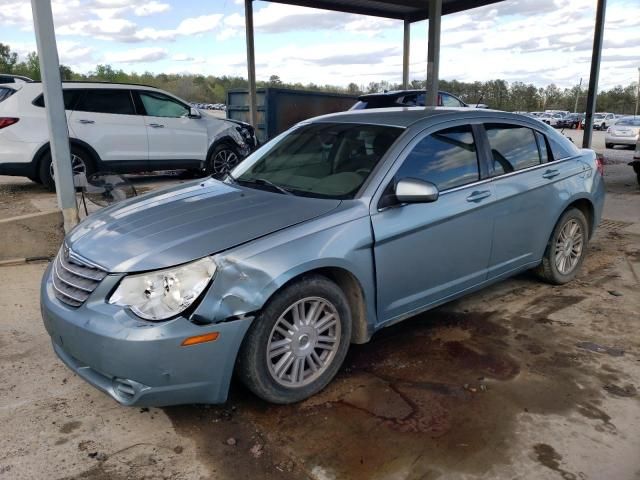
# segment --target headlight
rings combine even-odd
[[[130,308],[133,313],[142,318],[149,320],[163,320],[179,314],[190,306],[202,293],[215,273],[216,265],[210,257],[205,258],[177,267],[124,277],[116,290],[109,299],[109,303]]]

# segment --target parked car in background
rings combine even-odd
[[[222,176],[235,166],[257,146],[253,128],[247,124],[202,114],[183,100],[171,94],[150,86],[107,83],[84,83],[64,82],[63,91],[71,145],[73,174],[88,174],[97,171],[133,172],[174,169],[182,169]],[[54,185],[41,82],[11,84],[14,93],[0,103],[0,175],[25,176],[52,189]]]
[[[612,148],[617,145],[635,146],[640,136],[640,116],[628,116],[617,120],[615,124],[607,129],[605,137],[605,144],[606,148]]]
[[[425,106],[425,101],[426,94],[424,90],[400,90],[398,91],[390,91],[382,93],[375,93],[363,95],[359,97],[357,102],[352,106],[350,110],[356,110],[378,108],[385,108],[402,106],[406,107],[419,106]],[[458,97],[446,92],[440,91],[438,95],[438,105],[446,107],[470,107]]]
[[[20,83],[33,82],[31,81],[33,80],[28,77],[19,75],[7,74],[1,74],[0,72],[0,84]]]
[[[577,129],[580,125],[584,117],[584,114],[576,113],[570,113],[559,119],[557,123],[557,127],[564,128]]]
[[[612,113],[595,113],[593,117],[593,122],[592,120],[593,129],[598,130],[605,130],[607,127],[615,122],[615,115]],[[584,117],[581,124],[584,129],[585,123]]]
[[[551,126],[555,127],[559,126],[560,119],[561,121],[563,117],[564,116],[560,113],[545,113],[537,117],[538,120]]]
[[[637,181],[640,187],[640,138],[639,138],[636,143],[633,161],[628,164],[629,165],[633,167],[635,174],[636,172]]]
[[[599,223],[604,201],[602,166],[592,150],[580,150],[553,129],[536,120],[504,112],[470,109],[397,108],[342,112],[304,121],[257,150],[221,182],[209,179],[155,192],[103,209],[86,218],[65,239],[62,249],[44,274],[41,289],[42,316],[57,355],[82,378],[127,406],[225,402],[233,372],[258,396],[275,404],[298,402],[322,390],[338,372],[351,343],[365,343],[382,328],[531,268],[552,284],[563,284],[574,279],[587,253],[588,242]]]

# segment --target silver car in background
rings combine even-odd
[[[607,129],[605,137],[605,144],[606,148],[612,148],[617,145],[634,146],[640,137],[640,116],[627,116],[616,121],[616,123]]]

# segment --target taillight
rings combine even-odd
[[[19,121],[19,118],[11,117],[0,117],[0,129],[7,127],[16,123]]]
[[[599,155],[597,155],[596,158],[596,168],[600,175],[604,176],[604,164],[603,157]]]

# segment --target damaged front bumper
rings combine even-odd
[[[246,317],[223,323],[198,325],[181,316],[165,322],[150,322],[141,320],[122,308],[104,302],[120,279],[120,275],[108,275],[84,304],[77,308],[68,307],[55,297],[49,274],[50,267],[44,276],[41,288],[41,308],[44,324],[52,340],[55,352],[67,366],[89,383],[108,394],[123,405],[142,406],[162,406],[193,403],[222,403],[226,400],[237,353],[253,317]],[[217,331],[217,340],[190,346],[181,345],[186,338]]]

